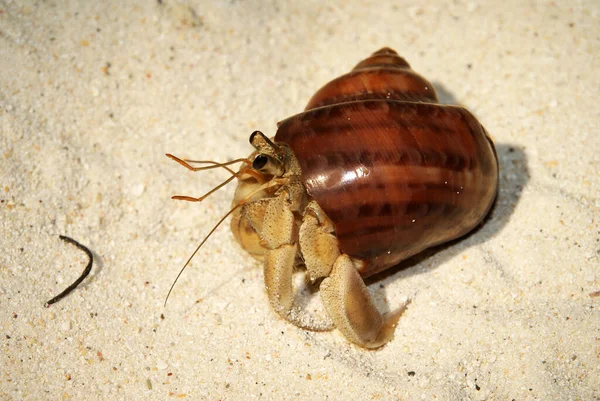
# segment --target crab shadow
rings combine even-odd
[[[443,104],[452,105],[460,105],[459,101],[456,98],[451,91],[446,88],[443,84],[434,81],[432,84],[434,86],[438,99],[439,103]]]
[[[382,313],[387,313],[395,309],[395,305],[392,309],[387,301],[386,292],[386,285],[392,281],[420,274],[428,273],[449,261],[469,248],[483,244],[500,233],[510,220],[520,199],[522,191],[528,183],[530,177],[524,148],[517,145],[498,143],[496,149],[499,165],[499,185],[497,197],[488,215],[476,228],[466,235],[442,245],[425,250],[393,267],[370,277],[364,281],[372,290],[377,306]],[[429,263],[432,259],[436,259],[434,264]]]

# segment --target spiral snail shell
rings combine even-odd
[[[271,305],[279,315],[299,326],[311,329],[338,329],[351,341],[366,348],[377,348],[392,339],[399,312],[382,315],[375,306],[362,278],[384,270],[427,248],[458,238],[475,228],[489,211],[497,193],[498,165],[494,147],[485,130],[471,113],[462,107],[439,104],[433,86],[410,68],[409,64],[392,49],[383,48],[361,62],[350,72],[326,84],[310,100],[304,112],[281,121],[272,140],[257,131],[251,135],[250,142],[256,149],[237,172],[238,184],[233,203],[231,228],[236,239],[253,256],[264,261],[265,283]],[[306,266],[308,280],[319,285],[322,301],[329,319],[326,323],[316,323],[295,305],[292,277],[295,268],[300,265]]]
[[[407,62],[389,48],[384,48],[360,63],[349,73],[329,82],[312,97],[305,112],[280,122],[275,140],[291,147],[300,164],[303,183],[309,196],[315,200],[333,222],[342,252],[366,262],[360,272],[363,277],[374,274],[432,246],[460,237],[473,229],[487,213],[496,195],[498,170],[493,144],[476,118],[464,108],[437,104],[437,97],[431,84],[411,70]]]

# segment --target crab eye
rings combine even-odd
[[[259,170],[263,168],[267,163],[269,159],[269,157],[263,154],[258,154],[255,158],[252,163],[252,168],[256,170]]]

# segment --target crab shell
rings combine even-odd
[[[298,227],[293,235],[297,238],[304,207],[314,200],[333,225],[333,234],[342,253],[352,258],[361,277],[366,277],[391,267],[425,249],[460,237],[472,230],[483,220],[493,204],[498,189],[498,163],[493,143],[482,126],[472,114],[462,107],[439,104],[432,84],[411,70],[406,61],[389,48],[384,48],[360,63],[349,73],[329,82],[312,97],[305,111],[280,122],[273,143],[289,151],[304,191],[296,218]],[[266,251],[257,226],[263,216],[257,215],[254,222],[246,221],[238,211],[233,218],[231,227],[235,237],[255,258],[263,259]],[[260,186],[251,176],[240,179],[234,200],[234,205]],[[254,193],[251,202],[275,196],[275,188]],[[299,249],[298,261],[306,250]]]

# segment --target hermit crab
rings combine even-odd
[[[399,313],[381,314],[362,279],[391,267],[423,250],[463,236],[480,224],[492,206],[498,187],[498,164],[494,146],[486,131],[473,115],[463,107],[439,104],[433,86],[410,68],[409,64],[392,49],[383,48],[361,62],[350,72],[326,84],[310,100],[304,112],[281,121],[272,140],[257,130],[249,138],[255,150],[249,157],[225,163],[207,162],[209,166],[193,167],[194,162],[167,155],[193,171],[220,167],[229,170],[232,177],[201,198],[178,196],[173,198],[198,202],[236,177],[238,182],[231,209],[210,233],[230,215],[233,235],[245,250],[264,264],[264,281],[271,306],[279,316],[303,328],[335,327],[351,342],[366,348],[379,348],[392,338]],[[319,288],[321,299],[330,322],[324,326],[312,326],[295,304],[295,290],[292,277],[296,269],[303,266],[306,270],[306,280]],[[237,172],[227,167],[235,162],[243,163]]]

